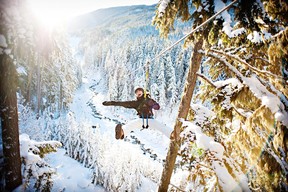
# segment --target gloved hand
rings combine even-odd
[[[153,100],[150,99],[146,102],[148,106],[152,107],[154,104]]]
[[[151,108],[156,109],[154,110],[159,110],[160,107],[158,103],[151,99],[150,98],[147,102],[147,105]]]
[[[112,101],[104,101],[102,104],[105,106],[109,106],[114,104],[114,102]]]

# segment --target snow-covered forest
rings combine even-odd
[[[160,0],[157,5],[148,6],[142,5],[101,9],[78,17],[56,28],[46,28],[30,11],[25,0],[4,0],[0,5],[1,24],[0,33],[0,95],[1,131],[1,176],[0,191],[165,191],[288,191],[288,52],[287,48],[288,36],[288,3],[280,0],[245,0],[231,1],[217,0],[203,1]],[[122,140],[115,140],[115,124],[125,124],[134,119],[138,118],[135,111],[121,107],[109,107],[101,105],[103,101],[127,101],[135,99],[134,91],[137,86],[146,87],[150,94],[161,106],[160,111],[154,111],[156,120],[174,130],[169,138],[152,129],[140,129],[127,136]],[[187,38],[160,55],[162,51],[187,34]],[[210,18],[221,11],[212,21],[205,23]],[[190,31],[204,23],[202,27],[189,34]],[[228,9],[220,10],[230,4]]]

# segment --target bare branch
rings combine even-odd
[[[257,60],[255,59],[261,60],[265,62],[266,62],[266,63],[271,65],[271,63],[266,59],[259,57],[252,57],[252,59]]]
[[[169,184],[175,188],[180,191],[185,192],[185,190],[183,190],[171,183]]]
[[[211,51],[220,55],[222,55],[230,59],[233,59],[244,65],[248,67],[255,72],[256,72],[263,75],[267,75],[275,78],[282,79],[282,77],[274,74],[270,72],[258,69],[258,68],[252,66],[244,60],[237,56],[226,53],[225,52],[213,49],[208,50]]]
[[[245,118],[246,119],[249,117],[245,114],[244,114],[237,109],[236,106],[231,103],[230,104],[237,114]]]
[[[214,88],[217,89],[217,86],[209,79],[207,79],[209,78],[204,75],[200,73],[196,73],[197,76],[204,80]]]
[[[201,50],[197,52],[200,52],[198,53],[205,54],[207,56],[208,56],[212,57],[216,59],[230,69],[230,71],[234,73],[237,77],[242,84],[243,82],[244,76],[239,72],[237,68],[232,65],[226,60],[222,57],[214,53],[211,53],[209,49],[207,52],[205,52],[202,50]]]

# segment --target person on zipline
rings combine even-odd
[[[121,124],[117,124],[115,128],[115,138],[118,139],[122,139],[124,138],[124,134],[128,134],[132,131],[136,129],[148,128],[148,127],[159,131],[169,138],[171,130],[167,127],[154,119],[153,118],[153,114],[152,109],[156,110],[160,110],[160,105],[147,94],[145,99],[144,93],[144,89],[139,87],[135,89],[136,100],[130,101],[104,101],[103,104],[105,106],[121,106],[127,108],[132,108],[136,110],[139,117],[139,119],[134,120],[127,124],[122,127],[122,125]],[[146,127],[144,124],[146,118]],[[148,123],[148,118],[149,120],[149,126]]]

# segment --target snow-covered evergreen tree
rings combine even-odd
[[[287,143],[284,131],[287,127],[287,100],[287,95],[282,86],[286,86],[281,75],[281,59],[285,61],[285,54],[281,54],[281,50],[274,45],[275,39],[279,42],[287,41],[281,34],[286,33],[287,23],[283,17],[275,15],[275,5],[284,8],[278,11],[283,12],[288,5],[282,1],[267,1],[263,2],[257,1],[242,1],[236,3],[229,11],[225,11],[212,22],[208,23],[201,29],[197,31],[186,40],[186,45],[193,42],[202,37],[205,41],[205,46],[201,52],[204,58],[203,69],[209,73],[197,75],[201,80],[201,88],[197,96],[203,101],[205,105],[210,106],[215,115],[211,120],[210,128],[200,127],[208,135],[214,136],[215,140],[223,144],[230,157],[226,161],[226,167],[238,181],[236,174],[231,171],[236,169],[241,173],[249,173],[249,184],[252,189],[257,188],[264,190],[287,190],[287,184],[282,177],[286,174],[287,157],[282,154],[287,148],[284,143]],[[183,21],[193,20],[193,27],[199,25],[228,4],[226,1],[168,1],[162,0],[159,4],[153,23],[160,29],[160,33],[165,37],[173,29],[175,17],[181,17]],[[192,179],[193,186],[197,185],[202,190],[203,185],[198,185],[195,173],[186,178]],[[275,60],[274,65],[270,65],[272,55],[269,51],[273,50]],[[197,130],[195,140],[193,135],[190,141],[198,142],[202,138],[197,138]],[[209,167],[214,164],[205,162],[205,155],[202,163]],[[221,190],[225,189],[223,184],[216,182],[215,187],[219,185]],[[198,121],[199,115],[193,118],[194,123]],[[222,175],[216,172],[220,181]],[[190,164],[198,164],[198,159]],[[190,9],[190,3],[195,7]],[[194,114],[198,111],[192,108]],[[243,190],[246,186],[241,186]]]

